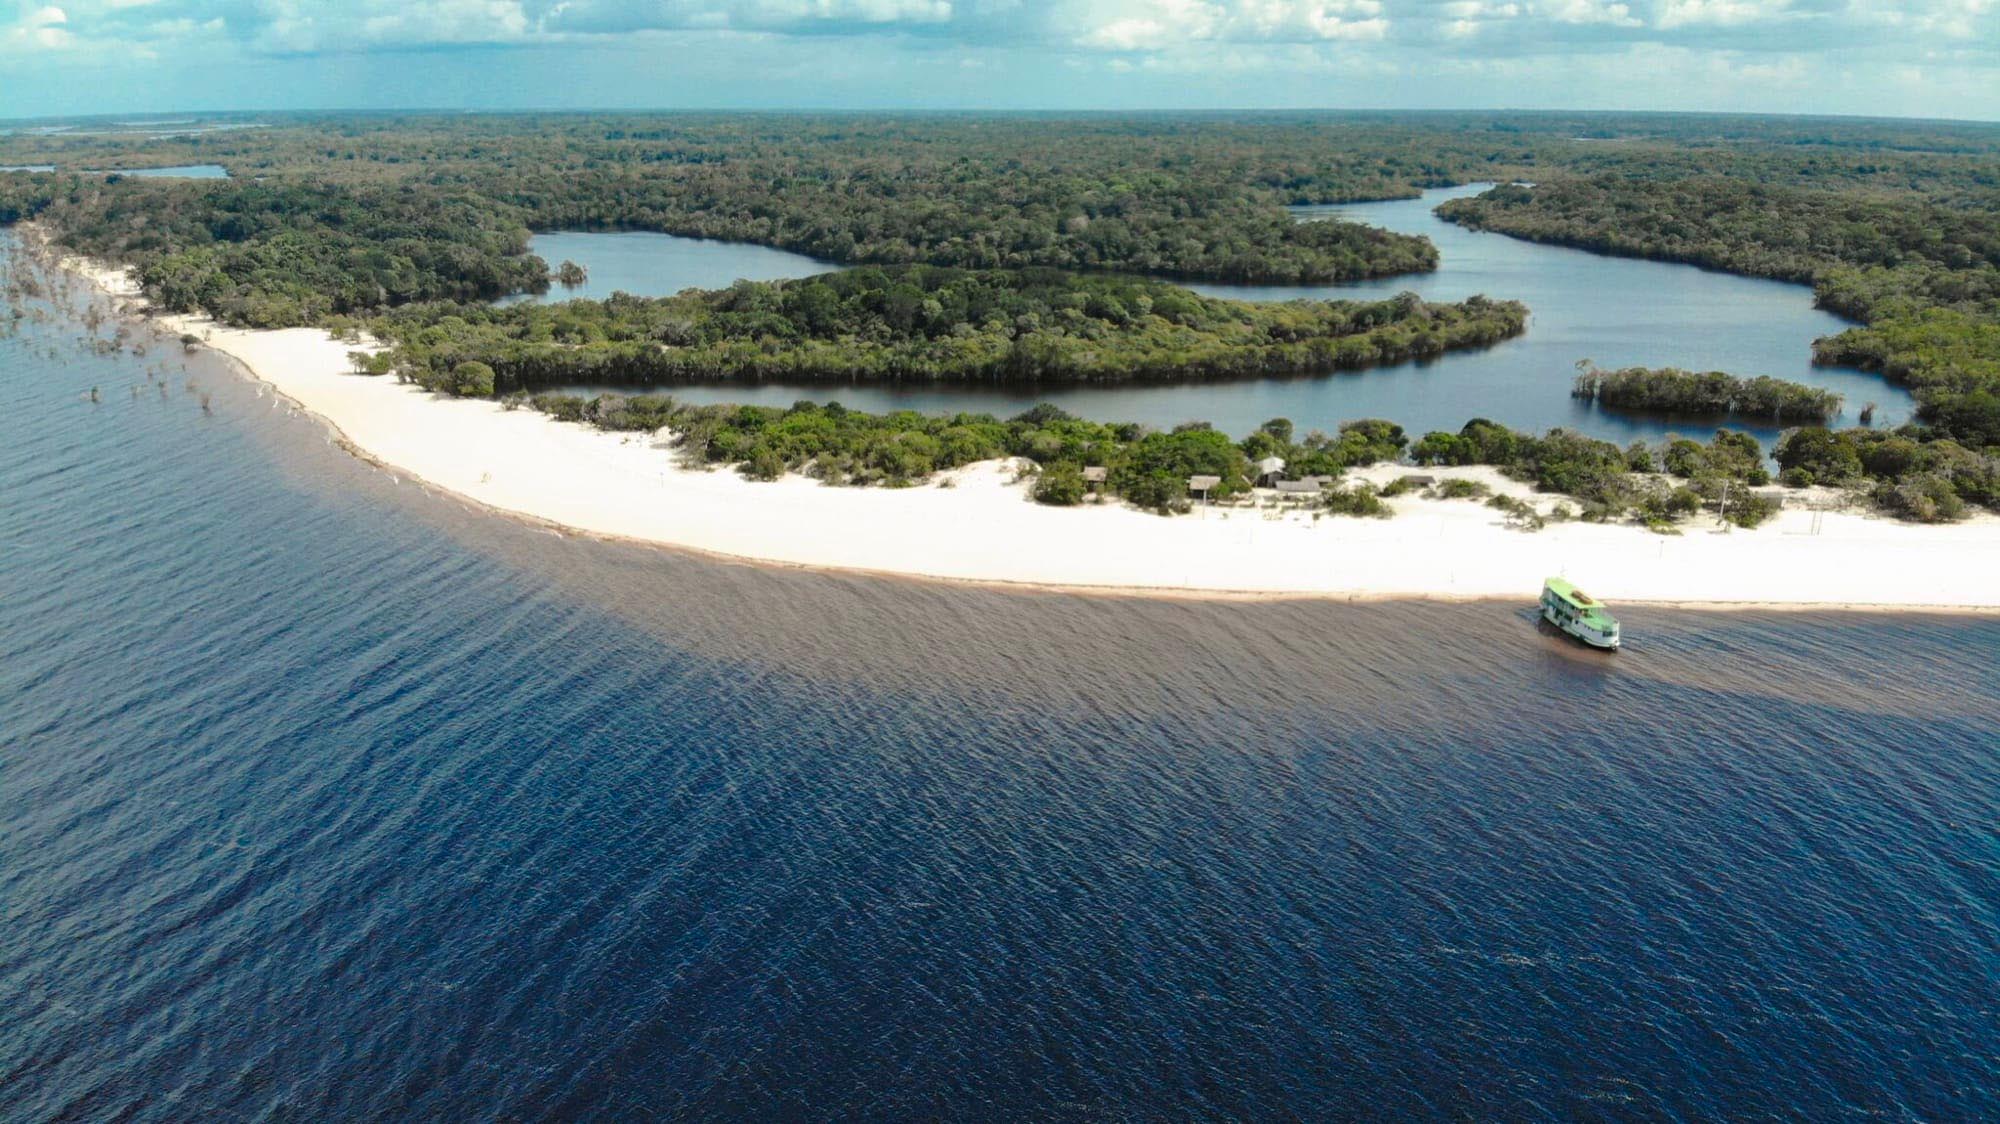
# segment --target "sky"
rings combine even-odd
[[[780,108],[874,109],[1537,108],[1783,112],[2000,120],[2000,0],[654,0],[0,0],[0,117],[277,109]]]

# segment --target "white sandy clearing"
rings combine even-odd
[[[194,333],[336,428],[359,453],[493,508],[581,531],[758,561],[930,578],[1135,591],[1533,600],[1545,576],[1566,575],[1610,602],[1962,608],[2000,608],[2000,518],[1986,516],[1951,526],[1913,526],[1852,512],[1789,509],[1757,531],[1725,531],[1708,522],[1667,537],[1628,525],[1559,524],[1534,533],[1512,530],[1484,503],[1397,497],[1394,520],[1324,517],[1217,508],[1168,519],[1109,503],[1061,510],[1033,504],[1003,461],[972,465],[925,486],[905,489],[828,487],[796,475],[774,483],[750,483],[731,471],[682,470],[661,438],[605,433],[485,401],[442,398],[390,378],[351,375],[347,345],[318,330],[250,331],[185,318],[162,317],[169,331]],[[108,292],[130,298],[136,286],[120,272],[69,262]],[[1434,473],[1472,477],[1518,496],[1529,493],[1488,468]],[[1416,470],[1382,464],[1357,475],[1379,482]]]

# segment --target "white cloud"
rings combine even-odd
[[[76,37],[66,26],[69,17],[63,8],[51,5],[29,8],[24,6],[16,22],[6,29],[0,40],[13,50],[54,50],[70,46]]]
[[[538,26],[548,33],[611,33],[650,30],[693,29],[727,29],[813,32],[844,28],[863,30],[943,24],[959,14],[952,0],[556,0],[552,5],[543,0],[545,7],[537,16]]]
[[[447,43],[509,41],[521,38],[530,28],[530,23],[520,4],[514,0],[432,0],[426,3],[397,5],[394,10],[371,15],[360,26],[372,42],[424,42]]]
[[[1606,2],[1602,0],[1553,0],[1537,6],[1537,13],[1559,24],[1580,25],[1602,24],[1617,27],[1640,27],[1643,21],[1632,15],[1628,4],[1621,2]]]
[[[1924,2],[1903,2],[1899,0],[1849,0],[1848,6],[1835,17],[1840,25],[1874,37],[1870,42],[1914,41],[1953,52],[1968,51],[2000,58],[2000,6],[1993,0],[1928,0]]]
[[[1071,5],[1072,40],[1082,46],[1122,51],[1167,49],[1198,43],[1301,43],[1383,39],[1390,27],[1380,0],[1160,0],[1138,3],[1114,1]]]
[[[1661,29],[1700,25],[1728,27],[1776,19],[1788,14],[1791,0],[1666,0],[1660,7],[1655,23]]]
[[[1510,19],[1519,16],[1523,10],[1519,3],[1496,3],[1491,0],[1455,0],[1442,6],[1444,13],[1456,20],[1481,20]]]
[[[1616,97],[1581,92],[1594,59],[1642,57],[1639,48],[1662,48],[1661,59],[1726,59],[1732,73],[1800,58],[1815,78],[1847,89],[1863,65],[1987,76],[2000,89],[2000,0],[0,0],[0,54],[118,62],[152,55],[224,61],[486,46],[551,45],[584,52],[600,46],[672,42],[682,51],[709,51],[723,39],[738,45],[746,58],[775,57],[784,41],[824,68],[858,56],[864,39],[879,76],[887,59],[935,58],[961,75],[964,52],[1062,64],[1074,57],[1085,73],[1129,76],[1289,74],[1298,105],[1322,96],[1349,105],[1363,66],[1386,66],[1403,75],[1492,72],[1523,59],[1518,80],[1574,104],[1611,104],[1629,96],[1610,78]],[[1661,76],[1657,85],[1677,102],[1683,79]]]
[[[1498,23],[1512,20],[1522,15],[1523,9],[1519,3],[1490,0],[1453,0],[1443,5],[1441,11],[1449,20],[1442,25],[1443,35],[1449,39],[1468,39],[1481,33],[1489,23]]]
[[[429,0],[423,3],[406,3],[401,0],[361,0],[343,5],[311,0],[260,0],[262,23],[251,30],[251,46],[264,53],[306,53],[400,46],[520,42],[535,29],[520,0]]]
[[[1918,14],[1917,26],[1921,32],[1941,34],[1955,39],[1969,39],[1986,36],[1988,47],[2000,46],[2000,21],[1993,18],[1996,11],[1994,0],[1945,0]]]

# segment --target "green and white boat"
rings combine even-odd
[[[1590,646],[1606,650],[1618,650],[1621,644],[1619,623],[1605,609],[1604,605],[1563,578],[1553,577],[1546,580],[1540,603],[1543,618],[1568,635]]]

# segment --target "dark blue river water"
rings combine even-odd
[[[1432,300],[1455,301],[1477,294],[1525,301],[1532,313],[1527,334],[1491,348],[1367,370],[1315,377],[1116,387],[962,387],[796,384],[702,384],[673,390],[682,400],[787,405],[798,399],[837,400],[865,410],[984,411],[1008,416],[1047,400],[1082,416],[1166,427],[1190,420],[1206,420],[1233,434],[1245,434],[1272,417],[1290,417],[1302,432],[1364,417],[1390,418],[1415,433],[1457,429],[1476,416],[1537,433],[1560,425],[1619,442],[1662,439],[1671,431],[1703,437],[1718,423],[1607,412],[1569,396],[1577,361],[1588,358],[1605,367],[1670,366],[1779,377],[1833,390],[1847,399],[1843,424],[1853,424],[1864,404],[1877,402],[1876,424],[1893,426],[1908,420],[1915,405],[1908,392],[1866,371],[1812,366],[1811,342],[1850,325],[1813,307],[1810,288],[1658,262],[1616,258],[1461,228],[1437,218],[1432,209],[1446,199],[1479,193],[1487,184],[1429,191],[1420,199],[1296,210],[1302,220],[1337,216],[1431,239],[1441,251],[1439,270],[1353,284],[1303,287],[1196,285],[1204,293],[1247,300],[1382,299],[1410,290]],[[557,288],[546,299],[607,295],[616,290],[665,296],[688,286],[721,287],[739,277],[761,280],[811,275],[834,266],[764,247],[631,233],[561,233],[536,235],[532,247],[553,264],[567,257],[590,267],[590,286],[568,294]],[[1781,428],[1729,422],[1769,443]]]
[[[0,348],[0,1116],[1,1120],[1586,1118],[1991,1119],[2000,1114],[2000,620],[1925,616],[1624,611],[1628,650],[1606,659],[1535,630],[1528,605],[1210,603],[1027,594],[762,569],[561,536],[479,512],[370,467],[206,357],[94,355],[76,322],[30,315]]]

